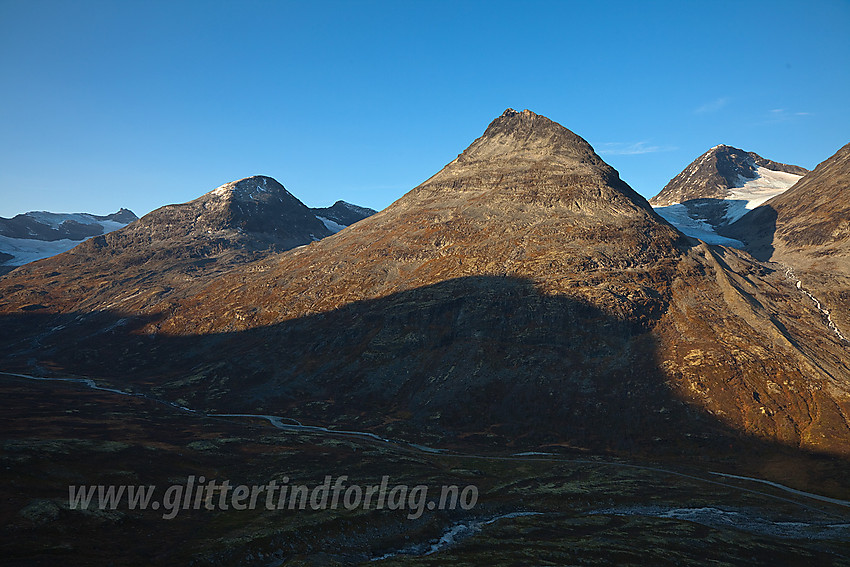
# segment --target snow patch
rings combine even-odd
[[[695,219],[690,216],[685,205],[681,204],[675,204],[667,206],[654,208],[655,212],[687,236],[699,239],[709,244],[728,246],[738,248],[744,248],[743,243],[737,240],[721,236],[713,229],[715,228],[703,219]]]
[[[82,242],[68,239],[64,239],[53,241],[45,241],[33,239],[13,238],[4,236],[0,236],[0,250],[15,257],[2,265],[13,266],[18,266],[38,260],[50,257],[69,250],[80,244]]]
[[[741,218],[749,211],[763,204],[772,198],[784,192],[796,183],[802,176],[789,173],[771,170],[763,167],[756,167],[757,176],[753,180],[739,175],[737,186],[731,189],[726,199],[729,203],[726,213],[725,218],[729,224]]]
[[[346,225],[342,225],[330,219],[323,217],[317,215],[316,218],[322,222],[328,230],[335,234],[347,227]]]
[[[0,251],[15,257],[1,264],[7,266],[18,266],[66,252],[91,237],[87,237],[81,240],[63,239],[52,241],[46,241],[33,238],[15,238],[0,235]],[[57,230],[64,221],[72,220],[84,224],[101,226],[104,234],[123,228],[127,224],[110,220],[99,220],[90,215],[84,213],[76,214],[51,213],[42,211],[27,213],[28,216]]]

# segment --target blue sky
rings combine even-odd
[[[187,201],[228,181],[255,174],[272,175],[309,206],[325,206],[339,199],[381,209],[449,163],[507,107],[542,113],[582,136],[639,192],[649,198],[699,154],[722,142],[777,160],[812,168],[850,140],[850,5],[849,1],[777,2],[449,2],[432,1],[344,2],[87,1],[0,0],[0,216],[32,210],[107,213],[126,206],[140,215],[164,204]]]

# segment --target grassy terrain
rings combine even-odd
[[[649,463],[626,463],[596,456],[535,456],[426,454],[409,448],[360,439],[279,431],[261,420],[246,418],[217,419],[181,412],[149,400],[90,390],[75,384],[36,382],[4,377],[0,380],[0,562],[9,565],[364,565],[649,565],[716,564],[850,565],[849,523],[850,509],[790,494],[769,486],[717,477],[706,472],[710,465],[667,464],[661,471]],[[318,487],[326,476],[348,475],[348,484],[375,485],[387,474],[391,484],[425,485],[436,495],[442,485],[477,486],[481,495],[473,510],[427,510],[417,519],[408,519],[409,510],[264,510],[181,510],[173,520],[162,519],[163,510],[71,510],[68,503],[68,485],[122,484],[167,486],[184,483],[189,475],[230,480],[232,484],[263,485],[273,480]],[[824,463],[822,477],[832,469]]]

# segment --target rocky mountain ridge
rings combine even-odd
[[[776,162],[762,157],[754,152],[749,152],[730,146],[721,144],[710,149],[696,159],[666,185],[650,202],[654,207],[666,206],[696,199],[725,199],[730,197],[732,190],[748,180],[756,180],[759,176],[759,169],[763,168],[771,171],[785,173],[802,177],[809,171],[799,166]]]
[[[377,213],[374,209],[359,206],[339,200],[330,207],[311,208],[311,210],[318,218],[331,221],[337,225],[346,227]]]

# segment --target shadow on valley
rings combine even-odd
[[[719,470],[747,472],[794,484],[792,469],[804,470],[816,461],[828,467],[846,467],[839,461],[743,434],[677,397],[664,381],[651,332],[639,323],[619,319],[576,299],[541,294],[530,281],[503,277],[472,277],[452,280],[265,327],[210,335],[168,336],[138,332],[158,317],[127,317],[107,312],[48,315],[35,308],[0,320],[4,370],[42,375],[89,377],[105,385],[140,392],[207,413],[247,413],[286,416],[307,424],[374,432],[382,436],[445,448],[494,452],[529,450],[588,452],[630,457],[670,459]],[[830,493],[846,497],[847,484],[837,480]],[[762,465],[777,461],[779,473],[766,472]],[[804,477],[797,477],[798,488],[813,488]]]
[[[758,260],[766,262],[770,260],[774,252],[773,242],[777,227],[776,223],[778,216],[777,212],[771,205],[763,205],[748,213],[731,225],[721,227],[718,231],[721,235],[744,242],[749,253]]]

